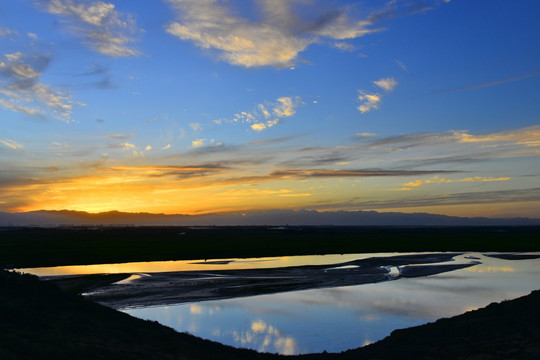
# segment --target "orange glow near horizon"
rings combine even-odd
[[[10,189],[31,198],[33,202],[12,208],[10,212],[24,212],[42,210],[70,210],[97,213],[113,211],[132,213],[152,213],[198,215],[212,213],[245,212],[278,209],[312,209],[321,211],[357,210],[385,212],[401,212],[406,213],[421,212],[441,214],[453,216],[526,216],[535,211],[537,203],[533,201],[488,203],[409,206],[370,205],[346,206],[346,200],[353,194],[368,201],[375,199],[380,202],[391,197],[395,193],[379,189],[382,183],[380,179],[355,179],[297,180],[285,179],[249,184],[238,184],[232,178],[220,184],[220,178],[190,178],[182,180],[155,178],[146,174],[133,174],[131,169],[126,173],[117,171],[97,176],[76,177],[26,186],[19,185]],[[393,188],[397,189],[403,180],[394,180]],[[443,185],[451,186],[448,181],[443,181]]]

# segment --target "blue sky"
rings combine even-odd
[[[469,216],[540,216],[540,65],[540,3],[532,0],[502,1],[427,0],[423,1],[270,1],[210,1],[180,0],[146,1],[16,0],[0,3],[0,210],[14,212],[47,209],[146,211],[172,213],[195,213],[260,210],[275,208],[333,210],[419,211]]]

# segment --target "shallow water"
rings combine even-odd
[[[422,278],[400,279],[379,283],[354,286],[300,291],[215,301],[207,301],[175,305],[122,310],[136,317],[154,320],[178,330],[237,347],[244,347],[261,351],[285,354],[309,353],[326,351],[337,352],[362,346],[386,337],[393,330],[421,324],[443,317],[449,317],[496,302],[521,296],[540,288],[540,259],[528,260],[505,260],[487,257],[477,253],[469,253],[456,257],[456,262],[470,262],[469,256],[478,257],[481,264],[468,268]],[[342,257],[334,263],[343,262]]]
[[[293,256],[254,258],[231,258],[227,259],[166,261],[140,262],[87,265],[59,266],[55,267],[24,268],[16,269],[18,271],[33,274],[39,276],[58,276],[92,274],[133,273],[141,273],[187,271],[203,271],[243,269],[252,269],[286,267],[293,266],[334,264],[363,258],[403,255],[409,253],[381,253],[371,254],[345,254]]]

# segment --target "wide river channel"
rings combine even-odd
[[[197,336],[237,347],[251,348],[258,351],[285,354],[297,354],[321,352],[338,352],[372,343],[389,335],[393,330],[422,324],[444,317],[450,317],[500,301],[519,297],[540,288],[540,259],[502,259],[479,253],[465,253],[455,257],[451,263],[478,263],[474,266],[429,276],[410,278],[395,276],[399,269],[393,269],[388,281],[352,286],[324,288],[236,298],[147,307],[124,308],[120,310],[139,318],[155,320],[180,332],[188,332]],[[155,272],[270,268],[305,265],[336,264],[352,260],[397,254],[349,254],[345,255],[301,256],[274,258],[209,260],[95,265],[89,266],[25,269],[20,270],[42,276],[50,276],[97,273],[131,273],[133,278],[148,276]]]

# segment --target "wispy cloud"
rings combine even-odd
[[[4,107],[16,112],[21,112],[27,115],[32,116],[40,116],[44,115],[44,112],[40,110],[40,109],[27,107],[18,105],[5,100],[6,99],[0,99],[0,105],[4,106]],[[0,93],[2,93],[1,89]]]
[[[129,134],[123,134],[119,133],[117,134],[112,134],[101,136],[104,138],[116,140],[124,140],[129,139],[133,137],[133,135]]]
[[[471,177],[455,179],[441,178],[436,177],[432,179],[422,180],[417,180],[406,183],[402,186],[405,186],[400,190],[409,190],[412,188],[416,188],[428,184],[452,183],[467,182],[490,182],[507,181],[513,179],[510,177],[481,177],[477,176],[475,177]]]
[[[55,89],[39,81],[41,74],[47,67],[50,61],[50,57],[45,55],[29,55],[18,52],[13,53],[7,53],[3,55],[3,60],[0,60],[0,81],[3,85],[0,89],[0,96],[5,97],[0,99],[0,105],[17,112],[21,112],[31,116],[44,116],[48,114],[56,118],[67,122],[71,121],[72,108],[75,103],[72,99],[70,95]]]
[[[250,111],[243,111],[235,114],[233,120],[221,120],[220,123],[231,123],[235,124],[239,123],[248,124],[252,130],[259,132],[272,127],[282,122],[282,120],[288,117],[292,117],[296,113],[296,109],[303,103],[300,97],[279,97],[275,102],[262,104],[257,105],[256,110]]]
[[[355,49],[354,45],[351,44],[346,42],[335,42],[331,45],[334,47],[342,51],[352,51]]]
[[[378,209],[401,208],[441,206],[499,203],[528,202],[535,202],[540,201],[540,188],[529,188],[525,189],[505,190],[469,192],[446,194],[436,196],[414,197],[410,197],[402,199],[367,201],[355,201],[350,204],[355,208]]]
[[[375,147],[382,146],[398,146],[402,148],[431,144],[436,144],[438,145],[452,143],[477,144],[481,146],[491,143],[491,149],[494,149],[493,145],[507,146],[512,145],[521,145],[533,148],[540,147],[540,125],[512,130],[482,134],[475,135],[464,130],[458,131],[456,130],[438,133],[428,133],[406,134],[380,138],[369,142],[367,146]]]
[[[391,176],[391,177],[398,176],[414,176],[441,173],[448,173],[454,171],[438,170],[425,171],[405,170],[382,170],[374,169],[376,170],[368,169],[345,170],[323,169],[311,169],[309,170],[281,170],[273,172],[271,175],[275,176],[286,177],[308,178],[311,177],[377,177],[382,176],[386,177]]]
[[[534,147],[540,146],[540,125],[520,129],[479,135],[472,135],[466,132],[462,132],[457,135],[460,142],[467,143],[491,143],[495,142],[502,143],[512,143]]]
[[[277,144],[287,142],[307,136],[306,134],[302,134],[300,135],[296,135],[284,137],[269,139],[265,140],[261,140],[250,142],[245,144],[245,146],[264,146]]]
[[[353,137],[356,139],[361,139],[368,138],[376,136],[376,134],[375,133],[361,132],[363,133],[358,133]]]
[[[404,71],[408,71],[407,67],[406,66],[402,61],[398,60],[396,60],[396,64]]]
[[[338,147],[344,157],[346,157],[351,161],[361,158],[363,163],[373,158],[372,166],[382,166],[379,164],[388,164],[384,167],[431,168],[461,169],[465,164],[467,169],[471,169],[471,163],[482,167],[481,163],[500,161],[513,158],[536,157],[540,154],[540,125],[517,129],[490,133],[476,134],[463,130],[456,130],[437,133],[414,133],[375,138],[363,137],[353,137],[358,145]]]
[[[440,91],[437,93],[445,93],[465,91],[478,89],[488,87],[514,82],[526,79],[535,77],[540,76],[540,72],[536,72],[503,79],[490,82],[484,83],[475,84],[467,86],[455,88]]]
[[[262,0],[255,2],[260,18],[253,20],[237,15],[234,9],[212,0],[167,0],[178,12],[177,20],[168,25],[167,32],[181,39],[192,41],[201,48],[217,51],[220,57],[231,64],[247,67],[266,66],[292,66],[300,53],[310,45],[322,39],[342,40],[358,38],[378,30],[371,28],[372,22],[365,20],[356,20],[351,18],[345,8],[329,8],[328,3],[324,8],[329,9],[323,12],[317,9],[317,4],[271,0]],[[310,19],[302,13],[319,13]]]
[[[373,22],[387,19],[396,18],[407,16],[413,14],[424,12],[430,10],[439,4],[441,0],[433,0],[435,1],[409,1],[405,2],[391,1],[387,2],[386,6],[383,8],[372,12],[368,18],[368,20]],[[446,0],[442,0],[444,2],[450,2]]]
[[[2,144],[7,147],[13,150],[21,150],[25,147],[24,146],[13,140],[9,139],[3,139],[5,140],[0,140],[0,144]]]
[[[121,166],[111,167],[106,171],[121,172],[134,175],[141,179],[171,178],[178,179],[189,179],[195,177],[209,176],[217,173],[221,173],[229,168],[216,164],[202,164],[198,165],[187,166],[167,165],[153,165],[131,166]]]
[[[76,34],[83,37],[86,44],[96,51],[104,55],[114,57],[123,57],[136,55],[137,51],[131,46],[134,41],[132,34],[136,31],[134,19],[130,16],[119,12],[115,9],[115,4],[100,1],[82,0],[49,0],[45,3],[40,3],[40,5],[46,12],[60,16],[62,20],[70,26],[70,30]]]

